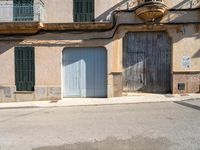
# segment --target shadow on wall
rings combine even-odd
[[[122,1],[118,3],[103,13],[94,19],[97,21],[110,21],[111,17],[112,17],[111,14],[113,11],[118,10],[116,9],[123,6],[127,6],[123,8],[130,9],[128,8],[132,6],[129,5],[133,5],[132,2],[133,4],[132,0],[122,0]],[[136,1],[133,3],[138,3]]]
[[[199,21],[197,17],[196,18],[194,17],[194,21],[193,18],[193,16],[195,16],[198,13],[198,10],[181,11],[176,10],[178,11],[171,11],[167,12],[165,16],[161,19],[156,22],[157,23],[158,23],[162,20],[166,21],[170,23],[179,23],[183,22],[185,23],[189,23],[194,24],[192,23],[197,22],[196,24],[196,28],[195,30],[199,30],[199,28],[200,28],[198,23]],[[200,31],[196,31],[198,32]]]
[[[192,8],[196,7],[200,4],[200,0],[184,0],[178,4],[177,5],[172,8],[174,9],[187,8]]]
[[[120,34],[120,36],[114,36],[116,32],[116,28],[118,31],[122,26],[118,27],[116,27],[113,29],[109,31],[101,32],[95,32],[75,33],[70,33],[66,32],[56,31],[52,33],[44,32],[40,32],[39,34],[30,36],[24,36],[24,38],[28,41],[24,44],[20,44],[22,46],[47,46],[51,47],[52,46],[54,47],[61,46],[65,47],[66,45],[69,47],[77,47],[77,43],[80,46],[84,47],[92,44],[91,43],[91,42],[95,42],[95,46],[103,46],[108,44],[118,39],[120,39],[124,37],[125,33],[124,34]],[[188,37],[191,38],[200,39],[200,35],[199,33],[200,29],[200,25],[192,25],[190,28],[186,25],[180,25],[175,28],[174,32],[170,33],[170,37],[173,37],[173,43],[175,43],[183,39]],[[18,45],[21,41],[17,41],[17,42],[11,44],[11,42],[4,42],[0,43],[0,55],[11,48]],[[37,42],[35,43],[34,41],[40,41],[43,43]],[[199,55],[199,53],[198,52],[195,56],[195,57]],[[50,41],[55,40],[55,43]],[[73,42],[69,40],[74,40],[74,42]]]
[[[101,42],[95,42],[96,46],[101,46],[106,45],[117,39],[122,38],[126,34],[116,37],[114,36],[116,32],[121,26],[119,28],[117,27],[111,30],[103,32],[92,32],[88,33],[76,32],[77,33],[59,31],[51,32],[52,33],[44,32],[42,31],[35,35],[29,36],[14,36],[17,38],[24,38],[28,40],[35,40],[39,41],[42,40],[44,44],[32,44],[32,42],[28,43],[28,45],[35,46],[65,46],[67,45],[72,47],[76,47],[77,43],[82,46],[89,45],[91,45],[91,41],[95,41],[102,40]],[[200,25],[194,25],[193,30],[192,32],[186,30],[187,25],[184,25],[177,27],[175,35],[173,35],[174,42],[177,42],[184,38],[189,37],[194,37],[199,40],[200,36],[199,32],[200,30]],[[105,20],[111,13],[113,11],[120,7],[120,8],[125,6],[128,4],[132,6],[136,5],[137,1],[135,0],[135,1],[131,3],[131,0],[122,0],[122,1],[118,3],[97,17],[96,18],[97,21],[101,20]],[[7,43],[3,41],[4,45],[0,47],[0,54],[4,53],[6,51],[12,47],[19,44],[20,41],[19,41],[12,45],[7,42],[9,44],[4,44]],[[187,14],[183,14],[178,16],[174,17],[173,22],[180,20],[184,20],[186,19],[184,18],[189,16]],[[185,0],[182,2],[173,7],[176,8],[180,8],[184,5],[188,3],[188,0]],[[79,40],[82,42],[72,43],[68,42],[64,42],[61,40]],[[57,41],[52,43],[54,44],[51,44],[50,40],[55,40]],[[20,44],[20,45],[25,46],[25,45]],[[200,0],[196,0],[196,1],[200,1]],[[147,30],[148,26],[146,26]]]
[[[195,16],[196,14],[194,13],[198,13],[198,10],[193,10],[191,9],[194,8],[198,8],[200,5],[200,0],[183,0],[183,1],[179,3],[170,9],[172,9],[174,10],[171,10],[172,14],[168,15],[167,15],[170,11],[166,13],[166,15],[162,18],[172,23],[181,22],[192,23],[194,21],[191,16]],[[199,35],[200,34],[196,35],[190,33],[186,33],[185,30],[186,25],[184,25],[180,28],[179,26],[177,32],[177,33],[180,32],[185,36],[190,37],[195,37],[200,38]],[[199,33],[200,29],[200,27],[198,23],[197,23],[194,28],[195,32],[193,33]],[[192,10],[185,11],[179,11],[182,9],[190,9]],[[162,20],[161,18],[157,23]],[[196,18],[196,22],[198,19],[199,18]]]
[[[191,57],[194,58],[199,58],[200,56],[200,49]]]
[[[191,25],[190,27],[187,25],[180,25],[176,27],[176,31],[172,33],[173,41],[175,43],[179,41],[184,38],[194,38],[194,40],[196,40],[200,39],[200,33],[199,35],[200,29],[200,25]]]
[[[0,44],[0,55],[1,55],[7,51],[18,45],[21,41],[9,42],[11,41],[1,41]]]

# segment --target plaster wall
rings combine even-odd
[[[198,0],[164,0],[165,3],[168,8],[180,9],[184,9],[193,8],[199,7],[200,3],[200,1]]]
[[[14,70],[14,51],[13,44],[10,42],[0,42],[0,67],[1,65],[0,70],[0,86],[6,86],[15,85]]]
[[[43,0],[44,4],[45,4],[46,20],[45,22],[51,23],[66,22],[73,22],[73,0]],[[129,9],[133,8],[137,6],[138,2],[137,0],[95,0],[95,20],[98,21],[108,21],[111,19],[111,15],[112,11],[117,10],[125,9]],[[169,0],[165,0],[165,3],[168,8],[178,9],[182,9],[195,8],[200,6],[200,0],[189,0],[191,1],[183,0]]]
[[[45,14],[46,12],[45,22],[57,23],[60,22],[58,23],[69,22],[73,22],[73,5],[72,0],[43,0],[43,1],[45,5]]]
[[[77,43],[73,45],[62,44],[58,45],[55,43],[48,46],[40,46],[40,44],[21,44],[25,41],[13,42],[0,42],[0,67],[0,83],[0,102],[21,101],[47,100],[48,99],[53,100],[57,100],[62,98],[62,52],[65,47],[104,47],[107,49],[108,71],[107,78],[108,76],[107,90],[108,88],[108,98],[113,96],[113,87],[112,75],[110,74],[112,67],[111,65],[113,60],[112,55],[113,51],[112,50],[112,43],[109,43],[98,40],[97,42],[89,42],[84,44],[80,43]],[[31,46],[35,47],[35,91],[30,93],[31,92],[16,92],[15,81],[14,55],[14,46]]]
[[[44,22],[51,23],[60,23],[73,22],[73,0],[42,0],[45,9]],[[115,10],[127,9],[131,9],[137,6],[139,0],[95,0],[95,20],[98,21],[110,21],[111,17],[111,13]],[[200,6],[200,0],[189,0],[191,1],[185,0],[177,0],[173,1],[169,0],[164,0],[166,5],[168,8],[181,9],[196,8]],[[13,17],[12,18],[13,13],[11,5],[13,4],[13,0],[1,0],[0,2],[1,10],[2,8],[4,13],[0,13],[0,18],[4,18],[4,20],[8,21],[12,21]],[[38,3],[39,0],[36,0],[33,2]]]
[[[14,65],[14,54],[13,43],[9,42],[0,42],[0,77],[0,102],[9,102],[14,101],[14,94],[13,94],[15,90],[15,81],[14,72],[15,74]]]
[[[54,85],[60,86],[61,84],[61,74],[60,76],[61,70],[61,57],[62,47],[56,47],[51,46],[47,47],[35,47],[35,69],[36,83],[34,83],[38,86],[49,86]]]
[[[168,11],[166,12],[161,20],[159,20],[159,23],[177,23],[190,23],[199,22],[200,18],[200,11],[194,11],[190,10],[192,11]],[[124,12],[119,14],[118,15],[117,21],[119,24],[124,23],[131,23],[136,24],[140,23],[141,24],[145,22],[139,18],[136,14],[135,12]]]
[[[122,70],[122,65],[123,45],[123,38],[127,32],[150,31],[154,32],[159,31],[163,31],[168,32],[168,34],[171,40],[172,65],[172,72],[200,72],[200,29],[199,25],[176,25],[178,26],[170,27],[166,27],[164,26],[160,28],[157,28],[152,26],[139,28],[129,27],[123,27],[116,33],[115,40],[114,39],[112,43],[113,45],[113,49],[114,53],[112,54],[113,56],[113,62],[112,69],[113,67],[113,72],[121,72]],[[184,68],[183,63],[183,57],[188,56],[190,60],[189,61],[189,66]]]
[[[42,100],[40,99],[47,99],[48,95],[47,93],[49,93],[52,88],[54,88],[53,90],[58,94],[59,98],[62,98],[62,52],[64,48],[75,47],[100,47],[104,46],[107,50],[108,62],[108,73],[109,74],[111,66],[110,66],[112,59],[111,55],[112,51],[112,44],[108,44],[104,45],[101,41],[97,41],[98,44],[91,42],[87,44],[76,43],[76,45],[63,45],[57,46],[53,44],[50,46],[45,46],[39,47],[41,46],[36,47],[35,52],[36,58],[35,63],[36,71],[35,69],[36,77],[35,93],[36,99]],[[107,86],[108,92],[107,92],[109,97],[113,96],[112,95],[112,83],[111,79],[108,75],[108,82]],[[51,95],[51,99],[54,99],[53,95],[52,97]]]
[[[173,31],[169,32],[173,43],[172,48],[173,56],[172,54],[173,59],[172,66],[172,92],[176,94],[179,93],[179,94],[184,93],[200,93],[200,36],[199,27],[195,25],[191,25],[189,26],[182,26]],[[183,90],[179,88],[179,84],[184,84],[185,86]],[[184,60],[187,59],[189,60]]]
[[[199,11],[188,11],[168,12],[161,21],[161,23],[180,23],[169,26],[165,25],[143,25],[121,26],[114,32],[114,30],[103,32],[97,32],[76,34],[64,32],[58,32],[38,34],[30,36],[25,36],[24,40],[17,39],[15,35],[7,37],[1,37],[0,48],[0,101],[13,101],[42,100],[51,99],[53,100],[62,98],[62,50],[66,47],[104,47],[107,49],[108,63],[108,93],[108,97],[121,96],[122,90],[122,75],[123,69],[122,65],[123,47],[123,38],[127,32],[148,31],[168,31],[172,44],[171,48],[172,52],[172,69],[173,85],[172,89],[173,93],[180,93],[177,87],[178,83],[184,82],[186,84],[186,88],[184,92],[200,92],[200,33],[200,28],[198,24],[190,24],[180,25],[181,23],[198,22],[200,18]],[[14,46],[35,46],[35,76],[36,78],[35,91],[29,94],[15,93],[15,79],[14,56]],[[55,22],[59,23],[64,22],[73,22],[73,11],[72,0],[62,0],[58,1],[54,0],[44,0],[46,12],[46,21],[51,23]],[[127,9],[136,5],[136,1],[124,0],[95,0],[95,15],[96,21],[105,21],[110,19],[110,12],[116,9]],[[143,21],[137,17],[135,13],[131,12],[132,13],[122,13],[118,15],[118,24],[122,24],[143,23]],[[178,1],[166,1],[167,6],[175,8],[195,8],[199,1],[192,0],[193,3],[197,2],[195,6],[189,6],[187,1],[176,0]],[[189,59],[189,64],[187,67],[183,67],[183,59],[186,55]],[[115,32],[115,35],[111,40],[107,37],[111,37]],[[91,39],[94,38],[108,38],[106,39]],[[13,1],[7,1],[4,5]],[[4,1],[0,1],[1,4]],[[13,41],[9,39],[15,39]]]
[[[178,28],[177,28],[174,30],[169,31],[172,41],[173,45],[172,44],[173,58],[173,72],[196,72],[200,71],[200,36],[199,31],[200,33],[199,26],[194,25],[186,26],[183,25]],[[184,57],[189,57],[189,65],[188,67],[184,67],[183,60]]]
[[[38,41],[30,43],[30,41],[26,43],[26,40],[17,42],[0,42],[0,65],[4,67],[0,67],[0,93],[1,101],[19,101],[33,100],[60,99],[62,96],[62,68],[61,70],[62,62],[62,50],[66,47],[94,47],[103,46],[107,49],[108,59],[108,97],[121,96],[120,91],[122,94],[122,78],[121,74],[123,70],[122,68],[123,42],[123,37],[125,33],[132,30],[125,28],[117,32],[115,38],[112,40],[103,40],[89,41],[85,42],[81,41],[71,44],[63,43],[56,43],[60,40],[58,40],[52,43],[50,39],[53,37],[57,37],[51,35],[45,36]],[[198,28],[194,28],[194,25],[191,25],[184,28],[184,34],[181,27],[178,28],[168,29],[169,36],[171,37],[172,43],[172,65],[173,85],[173,93],[180,93],[177,89],[177,84],[184,80],[187,86],[188,92],[198,92],[199,84],[198,82],[194,82],[194,78],[200,79],[198,73],[200,70],[200,58],[199,49],[200,45]],[[28,94],[15,93],[14,64],[14,46],[35,46],[35,69],[36,77],[35,92],[31,94],[27,95]],[[190,64],[189,68],[182,68],[182,57],[186,55],[190,57]],[[49,43],[44,43],[47,45],[40,45],[42,41],[45,40],[49,36]],[[182,72],[182,74],[176,74],[176,72]],[[135,31],[132,29],[133,33]],[[190,73],[188,76],[188,71]],[[187,75],[184,73],[185,71]]]
[[[3,20],[9,22],[9,21],[13,21],[13,8],[12,10],[13,1],[9,0],[1,0],[0,3],[1,10],[0,13],[0,20]]]
[[[172,89],[172,93],[176,94],[179,93],[199,93],[200,91],[200,37],[199,26],[197,25],[177,25],[179,26],[169,28],[165,28],[165,27],[159,29],[159,28],[150,27],[149,29],[145,28],[140,29],[128,28],[121,28],[121,30],[116,33],[116,38],[113,42],[113,49],[114,53],[112,55],[113,59],[113,63],[112,67],[115,73],[118,72],[118,73],[123,72],[123,66],[122,68],[123,60],[123,39],[124,35],[128,32],[149,31],[166,31],[170,37],[171,41],[171,53],[172,57],[171,62]],[[119,74],[117,74],[118,80],[115,80],[113,86],[114,91],[116,90],[119,94],[120,88],[121,90],[122,82],[119,78]],[[179,83],[183,83],[185,84],[185,88],[184,90],[180,90],[178,89],[178,85]],[[184,58],[189,57],[188,66],[185,66],[185,62]],[[121,83],[121,84],[119,84],[119,80]],[[114,75],[113,78],[115,77]]]
[[[62,22],[73,22],[73,0],[43,0],[45,4],[46,17],[46,21],[45,22],[59,23]],[[96,0],[95,3],[95,17],[97,21],[105,20],[109,15],[110,11],[111,11],[115,8],[117,8],[117,6],[115,6],[118,2],[117,0],[100,0],[102,1]],[[112,8],[113,6],[115,7],[113,8]]]

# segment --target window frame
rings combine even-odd
[[[24,0],[13,0],[13,21],[34,21],[34,0],[28,0],[30,1]]]
[[[95,0],[73,0],[73,21],[76,22],[94,22],[95,20]]]
[[[15,73],[15,79],[16,91],[34,91],[35,85],[35,48],[33,47],[15,47],[14,49]]]

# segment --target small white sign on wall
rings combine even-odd
[[[182,61],[182,68],[186,68],[184,69],[190,68],[190,57],[188,56],[183,56]]]

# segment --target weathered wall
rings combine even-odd
[[[36,85],[60,85],[61,83],[61,78],[60,74],[61,70],[61,62],[62,47],[56,47],[50,46],[48,47],[35,47],[35,62],[36,80]]]
[[[11,85],[15,85],[15,79],[13,75],[14,73],[14,51],[13,44],[10,42],[0,42],[0,65],[1,63],[0,72],[0,85],[4,86]]]
[[[193,25],[183,25],[173,30],[171,30],[170,35],[172,40],[173,46],[172,44],[173,52],[173,72],[183,72],[200,71],[200,31],[199,26]],[[190,61],[190,63],[188,67],[184,67],[183,64],[183,57],[185,56],[189,57]]]
[[[10,102],[11,101],[26,101],[30,100],[53,99],[60,99],[61,97],[61,56],[62,46],[61,48],[57,47],[35,47],[35,77],[36,81],[35,88],[35,92],[33,93],[28,92],[22,93],[20,92],[16,93],[15,81],[15,77],[14,54],[14,47],[16,46],[20,46],[19,41],[17,42],[0,42],[0,97],[0,101]]]
[[[62,58],[62,50],[66,47],[92,47],[105,46],[108,52],[108,97],[117,96],[121,96],[122,92],[122,80],[121,75],[122,71],[123,39],[124,35],[128,32],[145,31],[166,31],[168,32],[172,42],[172,66],[173,88],[172,86],[173,93],[190,92],[199,92],[199,87],[200,83],[199,79],[200,65],[200,45],[199,30],[196,25],[189,25],[185,26],[179,25],[178,26],[169,28],[148,28],[140,27],[142,28],[134,27],[126,27],[120,28],[116,34],[115,38],[112,40],[74,40],[77,35],[71,36],[67,34],[62,34],[62,40],[60,40],[60,34],[49,34],[37,35],[30,37],[23,41],[13,42],[0,42],[0,67],[0,73],[0,101],[13,101],[24,100],[22,101],[31,100],[60,99],[62,96],[62,78],[61,74]],[[35,68],[36,77],[35,92],[30,94],[15,93],[14,58],[14,46],[35,46]],[[190,60],[190,65],[186,68],[182,67],[183,56],[189,56]],[[185,83],[186,87],[185,91],[178,91],[178,83]],[[91,37],[98,36],[98,33],[93,33]],[[81,37],[79,34],[79,39],[86,38],[84,34]]]
[[[45,20],[44,22],[52,23],[56,23],[73,22],[73,0],[42,0],[43,3],[44,1],[45,13]],[[130,9],[136,7],[138,3],[138,0],[95,0],[95,20],[98,21],[109,21],[111,17],[111,13],[115,10],[126,9]],[[188,1],[180,0],[165,0],[165,3],[168,8],[180,9],[195,8],[199,7],[200,5],[200,1],[198,0],[192,0]],[[3,20],[12,21],[13,17],[12,9],[11,5],[13,4],[12,1],[14,0],[1,0],[0,3],[4,5],[0,6],[4,8],[0,8],[4,11],[3,15],[1,11],[0,16],[1,17],[6,18]],[[34,0],[35,5],[40,0]]]
[[[46,13],[46,21],[44,22],[54,22],[52,23],[61,22],[73,22],[73,0],[44,0]],[[116,0],[100,0],[102,1],[96,0],[95,3],[95,17],[97,21],[105,20],[109,15],[110,11],[112,11],[118,7],[117,2],[118,4],[118,1]],[[55,11],[52,11],[52,7],[53,9]],[[113,7],[115,8],[112,8]]]
[[[169,31],[172,40],[173,46],[172,44],[173,60],[172,65],[173,79],[172,84],[173,82],[172,92],[175,93],[199,93],[200,91],[200,31],[199,26],[195,25],[189,25],[187,26],[183,25],[173,30]],[[178,84],[180,83],[184,83],[185,85],[185,89],[183,90],[178,89]]]
[[[39,100],[44,99],[44,100],[48,98],[49,99],[60,99],[61,97],[61,55],[62,47],[56,47],[51,46],[47,47],[35,47],[35,92],[35,99]]]
[[[46,17],[45,22],[51,22],[55,23],[60,22],[72,22],[73,20],[73,13],[72,0],[43,0],[43,1],[45,5]]]
[[[13,75],[14,73],[14,54],[13,43],[9,42],[0,42],[0,77],[0,101],[5,101],[10,102],[8,101],[13,101],[14,97],[13,93],[15,90],[15,79]]]
[[[116,33],[116,39],[113,43],[113,49],[114,53],[112,55],[113,59],[113,63],[112,68],[114,73],[118,73],[116,77],[120,78],[119,77],[119,73],[123,71],[122,65],[123,57],[122,59],[123,51],[123,39],[124,35],[128,32],[149,31],[155,32],[156,31],[163,31],[167,32],[171,39],[171,48],[172,60],[171,64],[172,86],[172,91],[174,94],[179,93],[199,93],[200,91],[200,30],[199,25],[189,24],[191,25],[176,25],[169,27],[165,26],[161,27],[151,26],[143,27],[139,28],[135,27],[124,27],[120,28],[121,30]],[[119,93],[120,86],[119,82],[121,82],[119,78],[114,85],[113,89],[118,91]],[[180,83],[184,83],[185,85],[185,90],[178,90],[178,84]],[[184,60],[185,56],[189,58],[189,64],[188,66],[184,66],[185,64]]]
[[[174,94],[178,94],[193,93],[200,93],[200,71],[198,72],[174,72],[173,75],[173,85],[172,89]],[[185,88],[183,90],[178,88],[178,86],[180,83],[185,85]]]
[[[43,3],[44,1],[45,15],[45,20],[44,22],[52,23],[56,23],[73,22],[73,0],[42,0]],[[111,17],[111,13],[115,10],[127,9],[131,9],[137,6],[138,4],[138,0],[104,0],[98,1],[100,0],[95,0],[95,20],[98,21],[109,21]],[[165,3],[168,8],[180,9],[195,8],[200,6],[200,2],[199,0],[195,0],[185,1],[181,0],[171,1],[165,0]],[[12,21],[13,17],[11,16],[13,15],[12,10],[12,0],[0,0],[0,4],[4,4],[0,8],[4,11],[0,12],[0,17],[6,18],[3,20]],[[39,0],[34,0],[34,3],[37,4]],[[176,14],[179,15],[181,14]]]
[[[169,8],[180,9],[195,8],[199,6],[200,5],[200,1],[198,0],[164,0],[167,7],[168,5]]]
[[[73,0],[43,0],[45,4],[46,16],[46,21],[44,22],[50,22],[54,23],[59,22],[73,22]],[[98,21],[106,21],[110,20],[112,11],[122,9],[129,9],[134,8],[138,4],[137,0],[95,0],[95,20]],[[200,6],[200,1],[198,0],[192,0],[188,1],[180,0],[165,0],[165,3],[168,8],[180,9],[195,8],[199,6]],[[176,14],[179,15],[181,14]],[[52,10],[53,8],[53,12]]]
[[[1,20],[12,21],[13,19],[13,10],[11,6],[13,5],[13,1],[9,0],[1,0],[0,3],[1,8],[0,15]]]
[[[67,44],[61,44],[51,43],[50,45],[45,43],[50,46],[40,46],[41,41],[36,40],[35,43],[26,42],[26,40],[22,41],[14,42],[0,42],[0,67],[0,83],[0,102],[21,101],[45,100],[49,99],[54,100],[61,99],[62,91],[62,52],[65,47],[100,47],[104,46],[107,50],[108,55],[108,82],[107,86],[108,92],[108,97],[113,97],[113,81],[111,72],[112,66],[111,66],[113,57],[111,57],[113,52],[112,49],[112,43],[99,40],[95,43],[91,41],[86,43],[79,42],[73,45]],[[35,92],[17,92],[15,85],[15,78],[14,57],[14,46],[35,46]],[[52,38],[53,36],[51,35],[46,37]]]
[[[137,17],[135,13],[121,13],[118,17],[118,23],[121,24],[141,23],[138,25],[120,26],[116,32],[113,30],[106,32],[99,32],[75,34],[64,32],[54,32],[50,33],[46,32],[31,36],[25,36],[23,40],[16,39],[16,36],[2,37],[1,35],[0,50],[0,101],[18,101],[18,99],[31,100],[35,99],[39,100],[48,99],[57,99],[61,98],[62,92],[62,79],[61,75],[62,55],[62,50],[66,47],[94,47],[105,46],[108,52],[108,97],[120,96],[122,92],[122,81],[121,74],[123,70],[122,66],[123,44],[123,38],[127,32],[148,31],[167,31],[171,38],[172,46],[172,69],[173,85],[172,89],[173,93],[188,92],[196,92],[200,91],[199,87],[200,61],[200,28],[199,24],[192,24],[191,22],[198,22],[200,19],[199,11],[180,11],[178,12],[168,12],[161,21],[164,25],[150,25],[140,24],[144,22]],[[36,79],[35,92],[30,94],[23,94],[15,93],[14,58],[14,46],[35,46]],[[58,1],[54,0],[44,0],[46,9],[48,13],[47,18],[47,22],[73,22],[72,6],[69,0]],[[95,8],[96,19],[99,21],[104,20],[109,16],[110,12],[119,7],[125,9],[127,0],[122,1],[118,0],[103,0],[95,2],[96,10]],[[184,1],[167,1],[168,5],[172,7],[178,4],[182,5]],[[185,91],[179,91],[177,88],[178,83],[184,82],[186,85]],[[183,67],[183,57],[188,55],[189,61],[189,67]],[[174,23],[178,23],[180,24],[167,25],[168,22]],[[94,40],[95,37],[102,38],[108,38],[106,39],[99,39]],[[184,25],[180,23],[190,22],[190,24]],[[109,39],[108,37],[112,37],[115,32],[115,37]],[[12,43],[10,38],[15,39]],[[54,11],[52,11],[52,3],[53,7]]]

